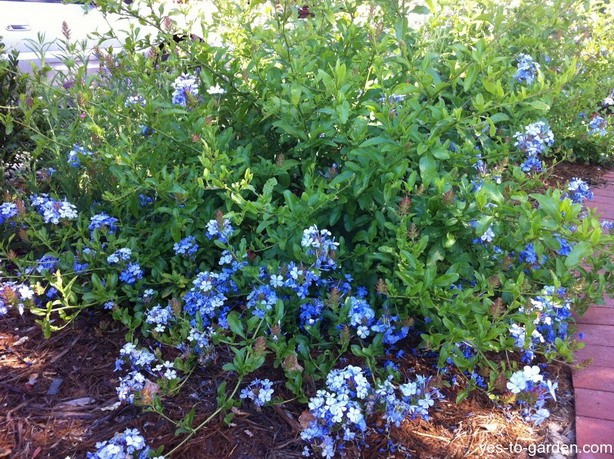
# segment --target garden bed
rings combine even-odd
[[[104,314],[81,315],[74,324],[46,339],[30,315],[22,317],[13,313],[0,319],[0,405],[4,414],[0,421],[0,457],[81,457],[94,449],[96,442],[102,442],[128,427],[138,427],[154,447],[163,445],[170,449],[182,440],[174,434],[174,426],[158,416],[118,402],[116,388],[118,381],[114,368],[119,349],[125,344],[125,328]],[[525,422],[515,413],[499,409],[482,392],[476,392],[459,404],[453,402],[457,391],[445,390],[448,401],[441,402],[433,412],[431,421],[409,421],[385,435],[376,435],[369,439],[369,449],[351,453],[351,457],[404,457],[408,454],[420,458],[459,457],[479,458],[490,457],[519,457],[516,452],[487,454],[500,446],[573,443],[573,395],[569,367],[565,365],[550,365],[550,372],[559,384],[558,403],[547,422],[538,427]],[[177,457],[256,458],[277,458],[302,457],[303,442],[300,438],[302,406],[291,402],[285,406],[265,407],[260,410],[241,406],[230,425],[224,424],[221,416],[191,439],[177,451]],[[163,401],[173,418],[181,418],[195,405],[199,420],[216,408],[216,388],[227,375],[218,368],[197,371],[178,395]],[[404,367],[420,369],[426,374],[436,374],[434,359],[414,358],[398,363]],[[389,440],[396,444],[396,453],[389,450]]]
[[[23,457],[74,455],[91,459],[165,457],[519,457],[538,445],[573,442],[573,394],[568,373],[577,348],[572,317],[614,291],[613,222],[604,221],[588,206],[603,169],[560,163],[551,168],[544,158],[563,158],[604,164],[612,159],[611,115],[614,91],[601,83],[613,63],[599,47],[614,41],[608,13],[600,2],[524,1],[509,6],[476,0],[415,6],[405,2],[321,1],[301,13],[292,2],[216,2],[220,15],[208,26],[217,40],[177,40],[180,27],[162,7],[146,10],[119,0],[97,0],[102,13],[127,15],[157,31],[144,37],[131,29],[120,53],[97,49],[101,72],[86,77],[67,25],[59,42],[66,66],[50,85],[44,70],[35,72],[26,89],[4,94],[0,116],[8,136],[16,126],[32,140],[25,167],[0,177],[3,192],[0,207],[0,402],[5,410],[0,426],[1,455]],[[15,80],[16,55],[0,61],[4,79]],[[20,160],[8,150],[6,164]],[[426,15],[425,21],[408,21],[412,15]]]

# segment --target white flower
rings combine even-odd
[[[525,366],[523,370],[526,379],[529,381],[537,383],[543,380],[543,376],[540,373],[540,368],[536,365],[532,366]]]
[[[226,93],[225,89],[222,88],[218,85],[214,85],[216,86],[212,86],[207,89],[207,93],[211,95],[222,95]]]
[[[527,381],[525,375],[522,371],[514,373],[510,378],[507,384],[507,387],[512,393],[517,394],[526,389],[527,385]]]

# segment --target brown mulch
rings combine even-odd
[[[0,458],[85,457],[86,452],[95,450],[95,443],[106,440],[128,427],[138,427],[154,448],[164,445],[167,452],[185,437],[175,435],[175,426],[154,413],[147,413],[140,407],[118,403],[115,388],[119,374],[114,372],[115,361],[125,340],[126,329],[103,314],[82,315],[70,326],[45,339],[32,317],[13,314],[0,318]],[[446,399],[435,404],[431,421],[409,421],[385,435],[375,435],[361,451],[347,451],[348,457],[443,457],[508,458],[527,457],[516,453],[485,453],[487,446],[518,444],[526,446],[543,441],[571,441],[564,435],[571,430],[573,421],[573,394],[566,366],[555,366],[554,371],[559,373],[559,403],[550,421],[538,429],[520,419],[517,413],[497,407],[482,393],[476,392],[457,405],[455,388],[443,388]],[[304,445],[300,438],[299,416],[306,406],[293,401],[281,406],[258,409],[244,404],[237,409],[229,425],[225,425],[221,415],[187,442],[173,457],[197,458],[299,458]],[[216,409],[216,392],[219,384],[231,376],[220,368],[228,356],[222,355],[212,365],[196,371],[176,396],[163,399],[166,414],[173,419],[180,419],[194,407],[196,412],[195,425]],[[417,372],[434,374],[434,360],[409,356],[405,362],[396,362],[405,368],[414,368]],[[56,395],[47,395],[53,380],[63,380]],[[276,371],[263,370],[259,376],[281,381]],[[275,388],[285,399],[292,399],[292,394],[279,383]],[[397,454],[382,452],[389,440],[397,445]]]
[[[613,166],[609,165],[597,165],[562,162],[555,163],[551,160],[545,161],[550,169],[546,182],[547,186],[559,188],[564,187],[568,182],[574,178],[580,178],[588,183],[592,187],[598,187],[608,183],[601,177]]]

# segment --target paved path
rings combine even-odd
[[[592,362],[587,368],[573,372],[576,412],[576,441],[580,452],[584,445],[610,444],[614,446],[614,299],[607,297],[605,305],[591,306],[585,314],[578,319],[578,332],[584,334],[585,347],[576,353],[578,363],[592,357]],[[593,190],[595,197],[588,205],[593,208],[597,208],[601,214],[601,219],[614,220],[614,168],[603,177],[608,181],[607,185]],[[578,459],[614,459],[614,450],[612,454],[578,453]]]

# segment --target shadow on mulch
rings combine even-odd
[[[12,311],[9,316],[0,317],[0,458],[72,457],[79,458],[94,450],[96,442],[106,440],[128,427],[138,427],[154,448],[163,445],[168,452],[185,437],[175,435],[175,426],[154,413],[144,413],[140,407],[118,403],[115,389],[119,374],[112,372],[127,330],[102,314],[82,315],[74,323],[46,340],[31,316],[20,317]],[[436,404],[432,412],[431,422],[409,421],[390,432],[389,436],[375,435],[368,439],[369,446],[358,451],[346,450],[347,457],[401,457],[438,458],[442,457],[511,458],[526,457],[526,454],[506,451],[489,454],[489,446],[516,444],[527,446],[540,442],[571,441],[563,435],[573,428],[573,397],[568,370],[561,366],[552,369],[560,373],[559,404],[550,422],[538,429],[522,421],[517,414],[494,406],[484,394],[476,392],[457,406],[455,391],[443,388],[446,399]],[[282,406],[266,407],[261,410],[242,406],[228,427],[219,416],[190,440],[172,457],[199,458],[299,458],[303,449],[298,419],[305,406],[292,401]],[[195,372],[176,397],[164,398],[165,413],[174,419],[180,419],[194,407],[196,412],[195,425],[216,409],[216,393],[218,385],[230,376],[218,363]],[[434,360],[410,358],[396,362],[403,368],[414,368],[417,373],[434,374]],[[293,396],[279,383],[275,390],[288,400]],[[383,452],[390,440],[398,446],[398,453]],[[263,370],[262,376],[281,381],[274,372]],[[53,387],[57,387],[57,395],[48,394]]]
[[[554,166],[546,180],[546,185],[553,187],[562,188],[566,187],[567,182],[577,177],[587,182],[590,187],[599,187],[607,184],[607,181],[601,177],[611,169],[614,165],[594,165],[564,162],[559,162]],[[552,167],[552,160],[546,160],[548,167]]]

